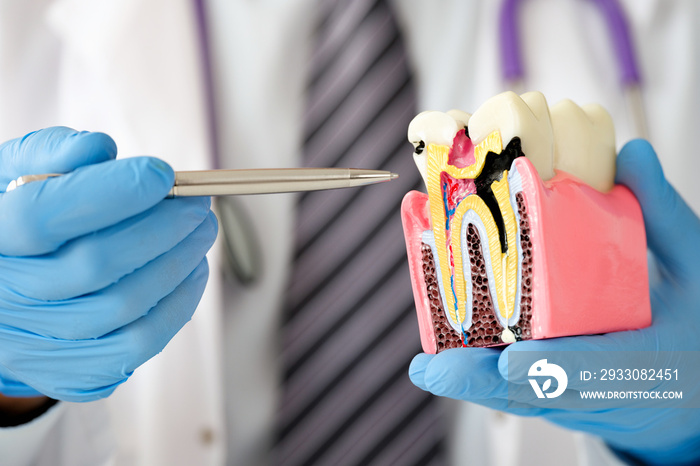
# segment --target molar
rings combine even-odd
[[[602,106],[596,104],[592,104],[580,107],[570,100],[563,100],[550,108],[555,145],[554,167],[575,176],[595,189],[602,192],[610,191],[614,187],[616,153],[614,128],[612,118]]]

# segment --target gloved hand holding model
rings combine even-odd
[[[651,296],[653,320],[651,327],[640,330],[599,335],[515,342],[504,350],[496,348],[462,348],[446,350],[436,355],[419,354],[410,366],[410,379],[419,387],[436,395],[474,402],[492,408],[524,415],[538,415],[564,427],[591,433],[600,437],[614,448],[650,464],[690,464],[700,460],[700,419],[692,409],[640,409],[648,406],[648,400],[641,400],[632,407],[604,410],[545,409],[527,404],[534,396],[528,381],[528,367],[508,367],[509,353],[524,351],[544,351],[554,353],[561,351],[587,351],[606,352],[614,368],[615,351],[663,352],[654,366],[682,370],[691,365],[689,359],[700,347],[698,340],[700,308],[700,252],[696,246],[700,236],[700,221],[665,178],[655,153],[646,141],[636,140],[627,144],[618,155],[616,182],[628,186],[638,198],[643,212],[648,245],[658,264],[659,276],[651,279]],[[686,383],[683,387],[683,400],[689,402],[698,396],[700,387],[697,383]],[[589,368],[582,361],[573,356],[566,371],[573,373]],[[568,390],[582,389],[582,382],[569,377]],[[507,379],[524,389],[508,392]]]
[[[34,132],[0,146],[0,190],[4,190],[10,181],[22,175],[48,173],[69,173],[61,177],[30,183],[0,195],[0,354],[0,393],[9,396],[31,396],[39,394],[66,401],[89,401],[107,396],[142,364],[158,353],[191,317],[205,288],[209,270],[205,257],[216,236],[217,226],[208,198],[164,199],[173,184],[174,172],[165,162],[148,156],[115,161],[117,147],[109,136],[57,127]]]

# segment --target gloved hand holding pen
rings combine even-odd
[[[528,381],[528,367],[508,367],[509,356],[524,351],[548,352],[553,355],[562,352],[603,352],[610,357],[610,367],[615,367],[615,352],[653,352],[659,355],[654,368],[684,369],[697,364],[694,358],[700,348],[698,337],[700,330],[700,250],[696,247],[700,236],[700,221],[665,178],[655,153],[647,141],[637,140],[629,143],[621,150],[617,160],[617,182],[628,186],[638,198],[644,215],[648,246],[658,263],[660,275],[651,281],[652,326],[641,330],[600,335],[517,342],[503,350],[492,348],[476,348],[447,350],[435,356],[420,354],[411,363],[410,376],[415,385],[436,395],[470,401],[496,409],[523,415],[541,416],[561,426],[597,435],[617,450],[647,464],[696,464],[700,457],[700,419],[692,408],[644,409],[648,402],[641,399],[631,407],[601,410],[569,409],[549,409],[527,405],[534,396]],[[683,400],[690,403],[700,395],[700,385],[693,380],[698,374],[685,374],[691,381],[683,386]],[[567,371],[574,373],[587,368],[583,357],[572,356]],[[568,390],[581,390],[581,381],[569,379]]]
[[[173,171],[165,162],[146,156],[115,161],[117,147],[109,136],[57,127],[34,132],[0,146],[0,191],[14,178],[31,173],[70,173],[66,176],[28,184],[0,196],[0,393],[9,396],[30,396],[40,394],[66,401],[89,401],[107,396],[142,364],[161,351],[193,314],[209,277],[205,255],[216,237],[217,225],[208,198],[164,199],[173,184]]]

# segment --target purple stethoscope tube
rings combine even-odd
[[[642,96],[640,88],[641,78],[639,69],[634,50],[628,23],[622,7],[617,0],[591,0],[598,6],[606,20],[610,32],[611,38],[620,68],[620,80],[623,86],[638,136],[648,138],[648,129]],[[519,46],[520,30],[518,18],[522,0],[503,0],[500,15],[500,40],[502,71],[504,80],[509,83],[522,83],[524,76],[523,63]]]
[[[617,0],[591,0],[598,5],[607,22],[620,67],[621,81],[624,85],[639,84],[641,79],[635,56],[628,24],[624,13]],[[521,54],[519,47],[519,41],[520,33],[518,21],[518,16],[521,0],[503,0],[500,18],[500,41],[503,76],[508,81],[522,80],[524,74]]]

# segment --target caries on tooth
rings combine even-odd
[[[402,217],[423,348],[428,354],[459,346],[493,346],[522,340],[640,328],[650,324],[650,310],[646,277],[646,257],[643,224],[638,204],[627,188],[611,185],[614,178],[614,133],[609,115],[599,106],[578,107],[569,100],[550,110],[542,93],[528,93],[521,96],[506,92],[489,100],[472,115],[457,110],[420,113],[409,126],[409,139],[415,148],[414,158],[426,184],[427,193],[408,192],[402,205]]]

